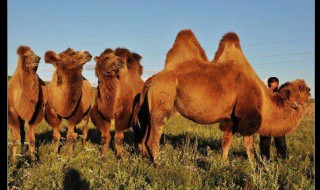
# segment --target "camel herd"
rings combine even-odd
[[[295,130],[304,113],[305,107],[310,97],[310,88],[306,85],[305,81],[300,79],[283,84],[276,93],[271,92],[259,78],[241,50],[239,36],[231,31],[223,36],[212,61],[208,59],[205,52],[191,30],[182,30],[178,34],[172,47],[167,54],[164,69],[151,77],[144,82],[141,77],[144,68],[140,65],[141,56],[124,48],[106,49],[98,56],[93,59],[96,62],[95,73],[98,79],[97,95],[93,98],[93,89],[90,83],[82,75],[83,65],[93,58],[88,51],[76,51],[70,48],[58,54],[52,51],[47,51],[44,56],[46,63],[52,64],[55,68],[50,84],[46,86],[36,73],[40,59],[28,46],[21,46],[17,49],[18,59],[17,67],[8,84],[8,117],[9,125],[13,132],[13,157],[15,161],[18,145],[25,139],[20,133],[20,128],[29,125],[28,141],[31,157],[35,159],[35,127],[44,119],[53,129],[54,152],[58,153],[61,135],[59,129],[62,119],[66,120],[68,129],[67,134],[68,153],[73,156],[74,142],[77,137],[75,130],[76,126],[82,122],[83,128],[83,141],[81,145],[85,146],[87,135],[87,126],[90,117],[95,126],[101,130],[102,156],[106,155],[111,138],[110,127],[114,126],[115,134],[116,157],[121,158],[124,131],[131,128],[134,132],[136,150],[141,143],[141,155],[146,156],[148,152],[153,162],[159,165],[159,146],[164,124],[173,114],[179,114],[199,124],[206,124],[219,123],[219,128],[223,131],[222,148],[222,159],[226,161],[231,145],[234,134],[241,134],[244,138],[244,146],[251,162],[254,158],[253,136],[257,133],[266,136],[283,136]]]

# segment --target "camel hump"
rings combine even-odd
[[[168,70],[173,70],[179,65],[184,63],[185,62],[192,61],[194,60],[207,62],[208,60],[207,56],[206,56],[205,52],[201,46],[193,32],[189,29],[185,30],[183,30],[178,33],[172,48],[168,51],[165,62],[165,69]]]
[[[93,95],[93,89],[90,83],[87,79],[83,78],[82,93],[81,105],[82,104],[83,111],[87,111],[87,110],[90,106],[92,101]]]
[[[211,63],[224,64],[228,62],[231,63],[232,61],[237,64],[241,64],[245,66],[246,67],[250,65],[246,59],[240,45],[240,40],[238,34],[234,32],[227,32],[221,39],[219,43],[218,49],[215,54],[214,58]],[[251,67],[250,70],[252,70]]]
[[[193,40],[197,41],[196,37],[192,31],[191,29],[185,29],[183,30],[182,30],[178,33],[176,37],[175,42],[176,43],[182,42],[188,40]]]
[[[240,40],[238,36],[235,32],[229,32],[225,34],[222,38],[221,42],[224,43],[233,43],[237,45],[235,46],[240,46]]]

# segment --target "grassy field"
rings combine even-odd
[[[235,138],[230,153],[228,162],[222,162],[221,157],[221,144],[222,132],[218,129],[218,125],[198,125],[181,117],[170,118],[166,125],[162,136],[160,153],[162,166],[156,169],[148,159],[143,159],[133,152],[134,134],[130,131],[125,132],[124,157],[120,160],[115,159],[115,153],[113,139],[106,159],[101,158],[99,150],[100,132],[90,121],[87,147],[81,148],[81,136],[76,140],[75,149],[75,156],[72,158],[67,155],[65,138],[61,143],[62,147],[59,156],[53,154],[52,129],[44,120],[36,129],[37,150],[39,157],[38,163],[29,163],[28,150],[24,156],[19,156],[19,161],[15,164],[10,161],[12,152],[12,139],[11,130],[9,130],[8,155],[9,153],[8,174],[9,189],[133,189],[263,189],[314,189],[314,177],[315,173],[314,162],[314,114],[305,116],[294,133],[286,136],[289,155],[289,160],[277,160],[275,148],[272,141],[271,154],[272,162],[261,162],[260,164],[250,165],[243,146],[243,138]],[[256,134],[255,139],[255,151],[259,154],[258,142],[260,138]],[[66,137],[66,127],[64,122],[61,127],[62,137]],[[81,134],[81,125],[77,133]]]

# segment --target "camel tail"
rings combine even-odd
[[[134,109],[133,114],[134,125],[138,125],[139,121],[139,115],[140,111],[144,110],[148,110],[147,93],[152,82],[154,75],[153,76],[147,79],[144,84],[142,91],[141,91],[139,100],[136,104]]]
[[[152,82],[153,78],[153,76],[152,76],[145,81],[144,85],[139,97],[139,100],[135,103],[133,113],[132,125],[132,129],[134,130],[136,137],[136,143],[141,143],[143,138],[145,135],[147,131],[147,129],[150,123],[150,115],[148,101],[147,94]]]

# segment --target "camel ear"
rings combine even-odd
[[[46,63],[50,63],[56,67],[57,66],[57,62],[60,60],[59,55],[58,56],[55,52],[51,51],[47,51],[45,54],[45,61]]]
[[[100,60],[100,57],[96,56],[94,59],[97,64]]]
[[[19,46],[19,48],[17,50],[17,54],[20,56],[24,55],[26,52],[31,50],[30,47],[26,46]]]

